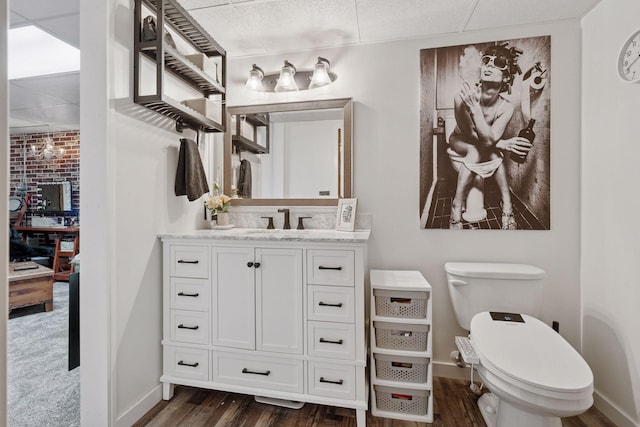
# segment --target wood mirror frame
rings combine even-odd
[[[231,115],[301,111],[310,110],[333,109],[341,108],[343,112],[343,179],[344,185],[342,198],[352,198],[352,102],[351,98],[338,99],[253,105],[228,107],[226,124],[231,124]],[[292,198],[274,199],[262,198],[250,199],[234,198],[231,206],[337,206],[339,198],[306,198],[302,199]],[[223,165],[224,175],[224,194],[232,194],[232,130],[228,125],[224,140],[224,161]]]

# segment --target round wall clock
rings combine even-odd
[[[640,29],[630,36],[624,44],[620,52],[618,62],[618,72],[622,80],[626,82],[633,83],[640,82]]]

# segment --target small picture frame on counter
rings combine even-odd
[[[342,198],[344,199],[339,199],[337,212],[336,225],[336,231],[354,231],[356,214],[357,202],[357,198]]]

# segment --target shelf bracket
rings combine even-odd
[[[176,120],[176,131],[180,133],[181,133],[186,129],[190,129],[196,131],[194,132],[199,132],[199,127],[179,120]]]

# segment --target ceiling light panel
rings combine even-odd
[[[78,49],[56,38],[34,26],[27,26],[9,29],[8,66],[8,79],[22,78],[59,73],[77,71],[80,67],[80,53]]]

